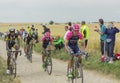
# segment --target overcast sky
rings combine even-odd
[[[0,0],[0,22],[48,22],[51,20],[52,20],[56,22],[66,22],[70,21],[75,22],[84,20],[88,22],[91,21],[96,21],[100,18],[102,18],[106,21],[120,21],[120,0]]]

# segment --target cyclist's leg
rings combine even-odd
[[[68,47],[70,51],[70,57],[68,63],[68,68],[71,69],[74,56],[74,52],[72,48],[70,47]]]
[[[11,53],[7,52],[7,69],[6,73],[9,74],[10,72],[10,66],[9,68],[10,64],[10,57],[11,59],[10,54]],[[10,50],[11,48],[11,46],[7,46],[9,47]]]
[[[85,48],[86,48],[88,43],[88,39],[85,39]]]
[[[26,56],[27,50],[27,43],[25,43],[24,48],[24,52]]]
[[[28,43],[26,46],[26,53],[28,53],[29,45]]]
[[[42,64],[43,62],[42,66],[43,70],[45,67],[45,55],[46,57],[45,52],[45,48],[43,48],[42,55]]]
[[[19,50],[19,48],[17,44],[14,45],[15,50]],[[15,52],[15,60],[17,60],[18,52]]]
[[[42,55],[42,61],[44,64],[45,60],[44,62],[45,54],[45,48],[43,48]]]
[[[76,46],[75,51],[76,56],[78,56],[78,59],[79,63],[82,63],[82,56],[81,58],[82,54],[78,46]]]
[[[32,52],[33,50],[33,46],[34,40],[31,40],[30,43],[30,48]]]
[[[9,71],[10,59],[10,54],[11,53],[7,52],[7,68]]]
[[[70,54],[70,58],[68,62],[68,77],[72,78],[70,77],[72,77],[72,72],[71,74],[72,70],[72,66],[74,57],[74,52],[72,48],[70,47],[69,46]]]

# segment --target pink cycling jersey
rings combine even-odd
[[[49,39],[48,38],[48,37],[43,36],[42,39],[43,42]],[[50,43],[51,42],[53,41],[53,40],[51,36],[49,38]]]

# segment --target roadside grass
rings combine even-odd
[[[11,77],[11,76],[6,74],[6,65],[4,60],[0,57],[0,83],[20,83],[20,79],[19,81],[18,78],[15,78],[15,79]]]

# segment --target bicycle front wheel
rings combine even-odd
[[[51,57],[48,57],[46,61],[46,69],[49,75],[51,75],[52,71],[52,61]]]
[[[17,65],[15,59],[14,61],[14,79],[16,77],[17,71]]]
[[[11,59],[10,66],[10,71],[11,75],[15,78],[16,77],[17,69],[16,62],[14,58],[12,61]]]
[[[75,83],[83,83],[83,72],[82,65],[79,63],[76,64],[75,73]]]

